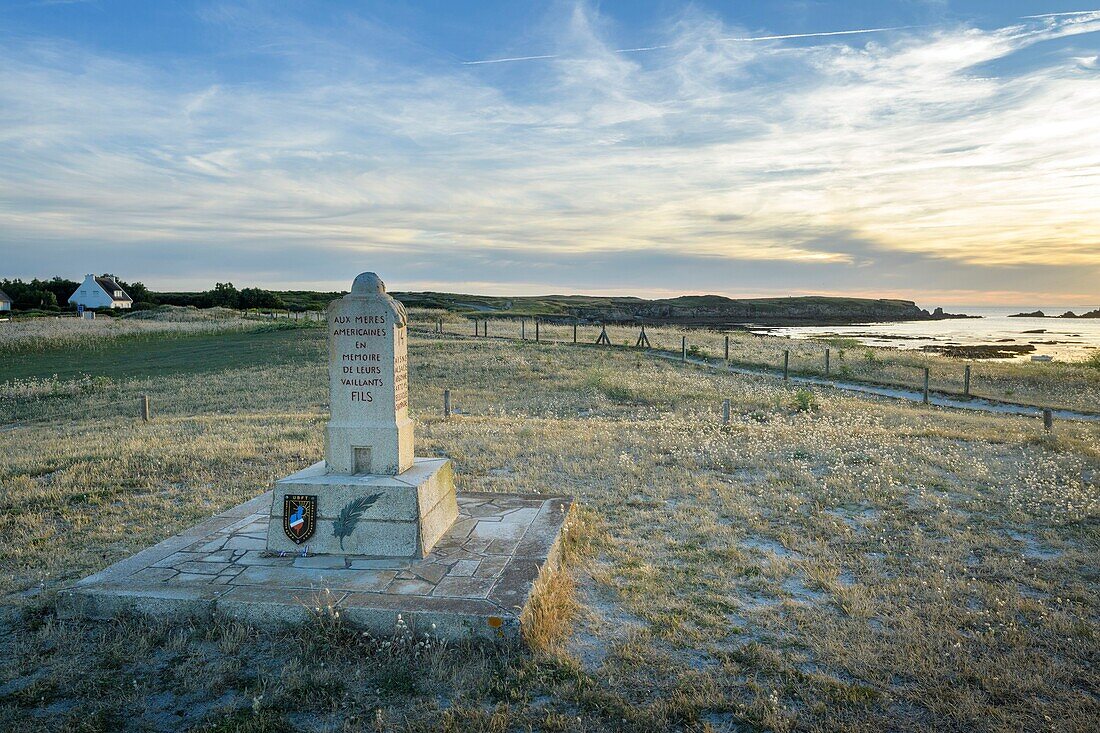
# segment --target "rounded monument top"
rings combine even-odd
[[[382,294],[386,292],[384,283],[374,272],[366,272],[359,274],[355,279],[351,291],[352,295],[364,296],[378,294]]]

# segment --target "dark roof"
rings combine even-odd
[[[0,301],[13,302],[11,298],[8,296],[1,289],[0,291]]]
[[[121,287],[116,281],[110,278],[102,277],[95,277],[96,282],[116,301],[132,301],[132,299]],[[122,291],[122,297],[114,298],[115,291]]]

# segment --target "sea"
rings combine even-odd
[[[946,312],[973,315],[981,318],[865,324],[845,326],[782,327],[752,330],[762,333],[802,339],[832,336],[850,338],[866,345],[918,350],[927,345],[1034,345],[1036,351],[1004,358],[1020,361],[1031,361],[1033,356],[1047,357],[1059,361],[1081,361],[1100,348],[1100,318],[1080,319],[1051,318],[1070,310],[1079,315],[1100,307],[1100,303],[1084,306],[1024,306],[1020,307],[944,306]],[[1043,311],[1048,318],[1029,318],[1009,317],[1013,313]]]

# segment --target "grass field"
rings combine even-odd
[[[67,316],[21,316],[0,324],[0,357],[53,348],[68,348],[81,352],[109,348],[116,340],[149,336],[170,338],[207,333],[221,333],[250,330],[271,322],[259,317],[244,317],[237,311],[215,308],[204,309],[164,306],[154,310],[101,316],[92,320]]]
[[[729,337],[729,358],[732,365],[776,371],[782,369],[785,351],[790,351],[790,373],[825,377],[824,352],[830,347],[830,377],[837,380],[918,389],[923,386],[923,368],[929,368],[931,390],[956,395],[963,394],[966,360],[920,351],[862,346],[850,339],[804,340],[755,335],[744,331],[717,331],[697,328],[647,327],[647,335],[652,348],[679,355],[682,338],[686,338],[691,356],[719,361],[725,357],[725,338]],[[1092,361],[1039,363],[989,360],[971,362],[971,395],[1014,403],[1100,413],[1100,363],[1095,356]],[[525,329],[517,319],[488,319],[490,336],[534,340],[535,330],[534,319],[527,319]],[[606,328],[612,344],[619,347],[634,347],[639,334],[639,327],[610,325]],[[573,340],[573,326],[542,323],[538,333],[543,340],[567,343]],[[426,330],[433,328],[440,311],[412,311],[413,323]],[[471,322],[453,316],[445,321],[447,331],[472,335]],[[578,342],[592,344],[601,332],[598,325],[583,325],[578,328]]]
[[[1093,730],[1099,715],[1100,426],[1061,422],[1052,436],[1031,419],[965,413],[851,396],[831,390],[800,392],[772,378],[711,374],[629,353],[498,341],[413,338],[410,352],[410,394],[419,454],[453,458],[459,490],[572,493],[583,505],[568,546],[569,577],[559,581],[553,618],[561,627],[534,650],[364,639],[324,619],[302,630],[255,629],[224,621],[209,627],[176,627],[134,619],[94,624],[57,620],[52,599],[61,586],[259,493],[278,477],[320,458],[327,399],[322,331],[305,329],[116,340],[95,354],[47,350],[0,365],[0,406],[19,427],[0,434],[0,509],[8,519],[1,545],[0,720],[11,730],[633,731],[638,730]],[[138,395],[151,394],[157,418],[147,425],[134,418]],[[439,416],[444,388],[461,412],[446,422]],[[734,409],[730,427],[720,425],[719,404],[728,397]]]
[[[287,364],[301,361],[307,352],[314,356],[324,337],[324,330],[265,324],[227,338],[224,334],[199,332],[169,339],[160,334],[143,334],[115,340],[114,347],[83,351],[68,347],[56,347],[13,354],[7,357],[0,372],[7,380],[34,379],[48,374],[67,381],[85,375],[124,379],[180,375],[198,375],[229,370],[243,364]]]

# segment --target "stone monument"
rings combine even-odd
[[[424,558],[459,516],[450,460],[414,457],[413,423],[408,415],[407,317],[403,306],[386,293],[384,283],[373,273],[363,273],[356,277],[350,294],[329,304],[327,313],[330,413],[325,433],[325,460],[275,482],[266,549],[273,552]]]
[[[404,307],[387,294],[378,276],[367,272],[356,277],[351,293],[329,305],[327,320],[331,414],[325,430],[325,460],[276,482],[273,490],[229,509],[75,583],[59,595],[58,608],[61,616],[109,619],[127,613],[206,621],[222,616],[260,625],[313,623],[319,589],[326,589],[326,608],[337,609],[344,624],[384,636],[394,633],[398,617],[404,627],[443,638],[517,638],[540,577],[560,563],[561,535],[573,500],[563,495],[464,492],[456,497],[451,461],[414,457],[413,425],[408,415],[407,325]]]

